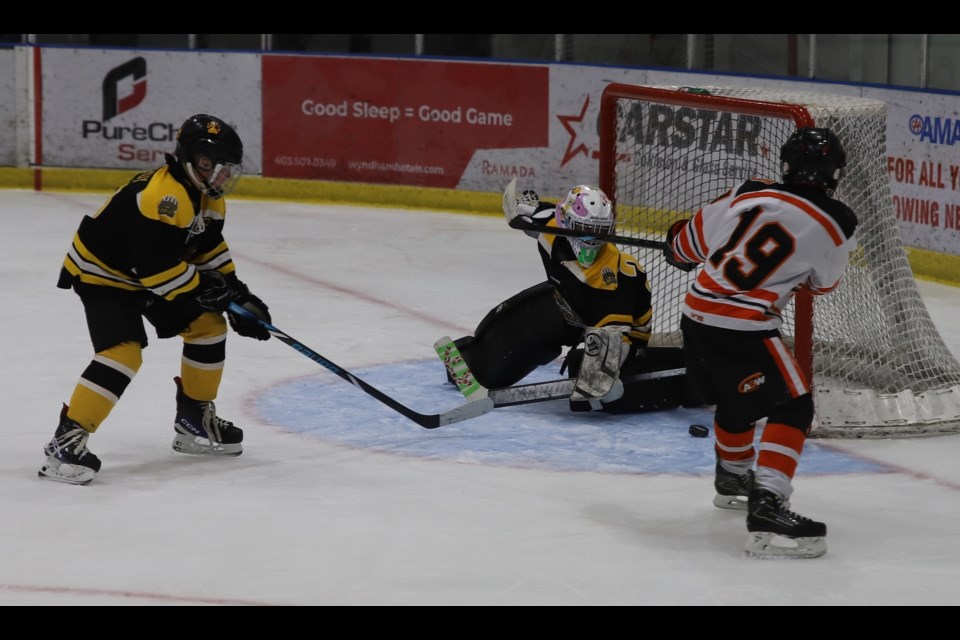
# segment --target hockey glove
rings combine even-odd
[[[678,260],[675,256],[673,248],[673,241],[675,237],[684,230],[689,221],[687,220],[678,220],[671,225],[667,232],[666,244],[663,250],[664,260],[670,265],[685,272],[689,272],[696,268],[697,264]]]
[[[534,191],[529,189],[523,191],[517,199],[517,204],[516,211],[521,215],[532,216],[537,210],[540,204],[540,199],[538,194]]]
[[[268,307],[261,299],[250,292],[248,287],[232,273],[227,278],[233,292],[232,301],[255,315],[258,319],[268,323],[272,323]],[[260,340],[267,340],[271,337],[269,331],[260,323],[240,315],[232,313],[228,310],[227,315],[231,328],[239,335]]]
[[[200,282],[197,288],[196,301],[206,310],[219,313],[225,310],[233,299],[234,294],[231,286],[227,281],[224,275],[217,271],[203,271],[199,273]]]

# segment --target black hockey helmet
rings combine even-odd
[[[833,131],[827,128],[804,127],[793,133],[781,149],[782,175],[782,183],[794,185],[802,184],[819,186],[831,194],[837,186],[846,165],[846,153],[839,139]]]
[[[214,199],[219,199],[231,191],[236,185],[242,175],[243,145],[237,133],[230,125],[218,118],[207,114],[197,114],[188,118],[181,126],[177,134],[176,156],[183,166],[189,178],[200,191]]]

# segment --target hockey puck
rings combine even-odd
[[[689,434],[694,437],[703,438],[707,437],[709,434],[709,429],[705,426],[698,424],[691,424],[688,430]]]

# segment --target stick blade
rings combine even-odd
[[[486,414],[493,410],[495,406],[493,400],[488,397],[482,397],[470,401],[465,404],[445,412],[438,416],[438,426],[443,426],[467,420]]]

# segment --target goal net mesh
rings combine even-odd
[[[751,88],[714,87],[645,91],[637,86],[635,95],[605,98],[601,116],[613,133],[602,137],[610,160],[602,170],[601,183],[617,203],[618,233],[662,241],[671,222],[692,216],[700,207],[743,180],[753,177],[780,180],[779,149],[797,126],[797,116],[772,109],[766,114],[763,103],[800,105],[817,126],[833,128],[849,155],[846,173],[835,194],[858,215],[857,246],[841,285],[831,294],[814,298],[812,331],[793,303],[785,312],[782,334],[789,344],[805,331],[812,340],[813,368],[812,373],[817,409],[814,435],[871,437],[929,435],[960,430],[960,366],[947,348],[931,320],[917,288],[894,216],[886,168],[886,104],[856,97]],[[696,271],[686,274],[666,264],[658,250],[630,247],[647,270],[654,294],[654,344],[680,345],[679,324],[683,298]],[[620,84],[617,93],[634,92]]]

